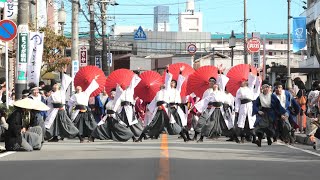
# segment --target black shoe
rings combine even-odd
[[[225,141],[231,142],[235,140],[232,138],[230,138]]]
[[[135,142],[137,139],[136,140],[135,136],[132,137],[133,142]]]
[[[261,147],[261,140],[256,140],[255,144],[256,144],[259,146],[257,147]]]
[[[241,143],[244,143],[245,141],[245,137],[241,137]]]
[[[148,140],[149,138],[146,136],[144,136],[144,140]]]
[[[240,143],[240,140],[237,138],[235,138],[235,142],[238,143]]]
[[[142,138],[138,138],[138,139],[133,142],[142,142]]]
[[[273,138],[273,142],[277,142],[277,138]]]
[[[59,141],[58,137],[54,136],[56,137],[51,138],[53,139],[48,140],[48,142],[58,142]]]
[[[203,142],[203,139],[199,138],[201,139],[197,140],[197,143]]]
[[[269,146],[272,145],[272,141],[270,137],[267,137],[267,141]]]
[[[89,137],[88,140],[88,142],[94,142],[94,138],[93,137]]]

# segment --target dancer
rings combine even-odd
[[[262,93],[260,93],[259,97],[255,100],[253,108],[253,114],[257,116],[255,128],[256,128],[256,132],[255,132],[258,137],[258,140],[256,140],[256,144],[260,147],[261,147],[261,142],[265,132],[267,137],[268,145],[271,145],[272,143],[271,137],[273,137],[275,133],[274,124],[274,120],[275,120],[277,116],[281,116],[281,119],[284,120],[289,117],[285,109],[281,106],[280,102],[276,96],[272,92],[272,86],[267,81],[263,81],[262,84]]]
[[[83,143],[85,137],[90,137],[92,131],[96,128],[97,124],[90,110],[89,112],[87,106],[88,106],[89,98],[92,92],[99,88],[99,84],[96,81],[99,75],[97,75],[92,81],[85,91],[82,91],[82,87],[78,86],[76,88],[78,92],[71,97],[69,101],[69,110],[71,115],[71,119],[79,131],[79,135],[80,143]],[[72,111],[75,106],[75,111],[72,112]]]

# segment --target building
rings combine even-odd
[[[154,31],[170,31],[169,20],[169,6],[158,6],[154,7]]]
[[[304,52],[307,56],[306,60],[302,62],[300,62],[299,67],[304,70],[307,74],[308,78],[307,84],[310,88],[312,81],[317,79],[318,80],[320,79],[320,75],[319,71],[320,65],[319,66],[320,60],[320,41],[319,43],[320,34],[319,29],[320,25],[315,23],[318,18],[319,20],[320,14],[320,0],[308,0],[307,3],[307,7],[305,11],[300,15],[306,17],[307,33],[307,50],[308,51]]]
[[[194,0],[188,0],[187,3],[185,12],[180,13],[179,16],[179,32],[202,32],[202,13],[200,12],[195,12],[195,5]]]

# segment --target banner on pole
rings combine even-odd
[[[5,19],[8,19],[13,20],[17,19],[18,7],[18,3],[17,1],[9,0],[7,2],[6,0],[5,3],[4,4],[4,9]],[[1,2],[4,2],[2,1],[0,1]]]
[[[298,52],[298,51],[306,46],[306,17],[293,17],[293,30],[292,34],[293,48],[293,52]]]
[[[28,69],[27,78],[28,82],[33,82],[36,84],[38,84],[40,80],[41,74],[40,76],[41,71],[42,59],[43,51],[44,33],[36,32],[30,32],[29,35],[29,50],[28,65]]]
[[[254,52],[251,57],[252,58],[251,63],[251,65],[255,67],[255,68],[259,68],[260,66],[260,61],[261,63],[260,58],[260,49],[259,52]],[[260,32],[252,32],[252,38],[256,38],[260,39]]]
[[[28,40],[29,42],[28,34],[29,36],[28,29],[28,25],[19,25],[18,30],[18,53],[17,60],[18,58],[17,77],[17,82],[18,84],[22,83],[26,83],[27,79],[27,74],[28,56]]]
[[[96,55],[95,58],[95,66],[99,67],[97,68],[102,68],[102,64],[101,63],[102,59],[101,55]]]
[[[87,48],[85,46],[81,46],[83,47],[80,47],[79,51],[80,63],[80,67],[88,66],[87,65],[88,57],[87,54],[88,56]]]

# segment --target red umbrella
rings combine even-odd
[[[218,70],[217,67],[213,66],[203,66],[198,69],[191,75],[189,76],[187,84],[187,94],[191,94],[193,92],[195,93],[197,97],[202,97],[204,92],[208,89],[209,85],[209,78],[212,77],[217,78],[218,74]]]
[[[101,69],[96,66],[85,66],[78,71],[74,79],[74,85],[75,87],[80,86],[84,91],[88,87],[94,78],[98,75],[99,75],[97,79],[96,80],[99,85],[99,88],[93,92],[90,96],[96,96],[103,91],[106,78],[104,73]]]
[[[236,96],[236,93],[239,88],[240,88],[241,84],[241,82],[248,79],[248,77],[251,67],[251,70],[256,76],[257,72],[256,68],[249,66],[251,65],[245,64],[240,64],[233,67],[228,71],[227,76],[229,79],[229,80],[226,86],[227,91],[231,93],[234,96]]]
[[[182,89],[180,95],[183,97],[187,95],[187,83],[189,75],[193,74],[195,71],[190,65],[183,63],[176,63],[169,66],[169,71],[173,76],[173,80],[178,80],[178,78],[180,71],[180,69],[183,65],[185,68],[182,73],[182,77],[183,75],[186,79],[183,84],[182,87]],[[165,74],[164,72],[163,79],[165,79]]]
[[[155,96],[158,91],[160,90],[160,86],[164,83],[163,80],[163,79],[160,74],[154,71],[146,71],[140,74],[140,76],[141,80],[135,89],[135,95],[139,97],[141,99],[146,102],[151,102]]]
[[[134,75],[134,72],[130,70],[126,69],[119,69],[114,71],[107,77],[107,78],[105,82],[105,86],[106,92],[110,95],[111,90],[116,87],[118,83],[124,91],[130,84]]]

